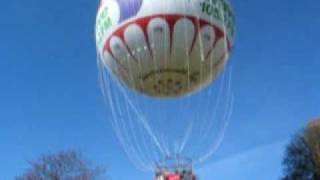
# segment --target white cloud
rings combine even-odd
[[[199,172],[201,179],[214,180],[266,180],[279,179],[282,170],[281,165],[283,155],[285,151],[285,147],[288,141],[283,141],[275,143],[258,147],[249,151],[245,152],[221,161],[209,165],[203,168]]]

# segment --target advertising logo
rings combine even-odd
[[[120,18],[119,23],[120,23],[132,17],[136,16],[140,9],[142,5],[143,1],[144,0],[117,0],[118,4],[120,8]]]

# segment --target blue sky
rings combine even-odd
[[[73,0],[65,1],[31,0],[25,1],[1,1],[0,22],[0,145],[0,179],[9,180],[27,168],[27,161],[35,158],[40,154],[73,148],[79,149],[93,162],[107,167],[109,175],[115,180],[136,179],[151,179],[151,174],[140,173],[128,162],[116,139],[108,122],[109,113],[105,108],[98,85],[94,36],[95,17],[98,1],[94,0]],[[319,103],[320,99],[320,75],[319,70],[320,64],[319,37],[320,27],[320,1],[314,0],[279,0],[259,1],[255,0],[239,1],[231,0],[237,15],[237,40],[231,62],[233,69],[233,88],[235,95],[234,113],[224,141],[212,161],[199,171],[202,179],[234,180],[261,179],[262,174],[265,179],[275,179],[281,175],[281,161],[284,148],[292,135],[310,120],[320,115]]]

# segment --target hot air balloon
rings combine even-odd
[[[230,4],[225,0],[102,0],[97,14],[96,25],[96,44],[102,91],[106,101],[108,109],[113,116],[111,123],[129,158],[138,167],[162,174],[170,172],[180,177],[187,172],[193,172],[192,166],[203,161],[211,156],[220,141],[232,108],[232,97],[230,87],[230,74],[222,72],[229,58],[234,43],[235,27],[235,18]]]

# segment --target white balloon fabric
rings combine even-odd
[[[96,35],[98,52],[103,62],[116,77],[127,86],[139,92],[152,97],[167,98],[187,95],[208,86],[217,76],[224,66],[227,61],[234,39],[234,16],[229,4],[224,0],[108,0],[103,0],[97,14]]]
[[[234,15],[229,4],[226,0],[103,0],[98,11],[96,25],[96,41],[98,57],[98,65],[100,73],[102,91],[112,118],[110,120],[114,130],[129,159],[140,169],[153,171],[159,167],[163,168],[170,158],[175,163],[188,162],[192,165],[205,162],[214,153],[221,142],[232,112],[233,98],[231,88],[231,78],[230,71],[225,71],[218,76],[227,63],[234,40],[235,24]]]

